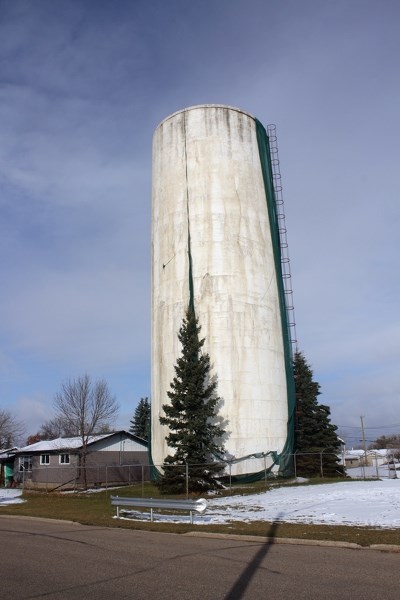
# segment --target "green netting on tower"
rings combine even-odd
[[[255,453],[226,462],[222,460],[226,464],[225,469],[225,475],[220,478],[223,482],[229,481],[233,483],[253,483],[264,479],[277,478],[273,470],[276,465],[279,464],[279,455],[274,451]],[[238,475],[231,475],[230,473],[232,465],[244,462],[250,459],[264,459],[264,468],[256,472],[247,473]],[[272,462],[267,468],[266,459],[269,457]]]
[[[149,477],[150,481],[155,482],[161,477],[161,473],[159,469],[154,464],[154,462],[152,456],[152,425],[150,420],[149,434],[148,441],[148,450],[147,455],[148,453],[149,471]]]
[[[268,135],[263,125],[255,118],[258,147],[263,177],[273,250],[275,268],[279,297],[284,353],[286,377],[288,410],[287,437],[285,445],[281,453],[277,458],[275,463],[279,465],[279,474],[283,476],[291,476],[293,471],[294,429],[295,405],[295,391],[293,371],[293,361],[283,282],[281,259],[281,248],[275,196],[273,181],[270,148]]]

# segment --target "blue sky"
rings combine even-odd
[[[399,401],[400,323],[398,307],[400,83],[399,72],[400,40],[398,33],[400,6],[397,0],[280,1],[258,0],[181,1],[177,0],[0,0],[0,407],[11,409],[25,424],[29,435],[52,415],[52,400],[62,381],[86,372],[107,379],[122,408],[116,425],[127,428],[139,398],[150,395],[150,257],[151,145],[154,128],[170,113],[194,104],[219,103],[240,107],[256,116],[263,124],[276,123],[281,164],[299,346],[311,364],[322,391],[321,402],[331,405],[333,420],[348,441],[359,440],[360,415],[364,416],[368,436],[400,431]]]

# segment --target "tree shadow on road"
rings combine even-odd
[[[258,569],[262,561],[268,553],[274,542],[279,524],[279,518],[283,515],[278,515],[277,520],[272,523],[267,533],[267,541],[261,547],[246,568],[242,573],[224,598],[224,600],[240,600],[243,596],[250,583],[252,578]]]

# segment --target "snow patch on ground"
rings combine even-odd
[[[22,490],[18,489],[10,488],[0,488],[0,507],[5,505],[16,504],[26,502],[22,498]]]
[[[298,487],[282,487],[259,495],[231,497],[227,499],[221,498],[208,501],[207,514],[213,523],[243,520],[260,520],[299,523],[334,524],[394,528],[400,527],[400,479],[381,481],[343,482],[334,484],[306,485]]]
[[[354,525],[378,528],[400,528],[400,479],[395,480],[351,482],[315,485],[306,485],[291,487],[283,487],[255,495],[237,496],[211,499],[207,501],[207,511],[201,515],[194,513],[194,523],[199,525],[204,524],[226,524],[236,521],[248,522],[257,521],[336,525]],[[172,515],[159,514],[154,511],[154,522],[188,522],[188,514]],[[126,518],[137,520],[149,520],[151,515],[137,511],[120,511]]]

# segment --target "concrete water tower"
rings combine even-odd
[[[228,454],[236,459],[258,454],[258,459],[240,461],[231,468],[234,475],[262,471],[266,463],[263,455],[273,451],[276,464],[287,465],[286,455],[292,451],[294,396],[289,328],[287,318],[279,225],[268,136],[264,128],[253,116],[239,109],[218,105],[201,105],[182,110],[165,119],[156,129],[153,141],[152,268],[152,458],[155,465],[160,465],[170,451],[164,439],[168,432],[159,422],[163,404],[168,402],[167,392],[174,375],[174,366],[180,351],[177,335],[190,300],[192,300],[205,342],[204,349],[210,356],[213,372],[218,378],[218,394],[223,400],[219,415],[225,420],[228,434],[225,444]]]

